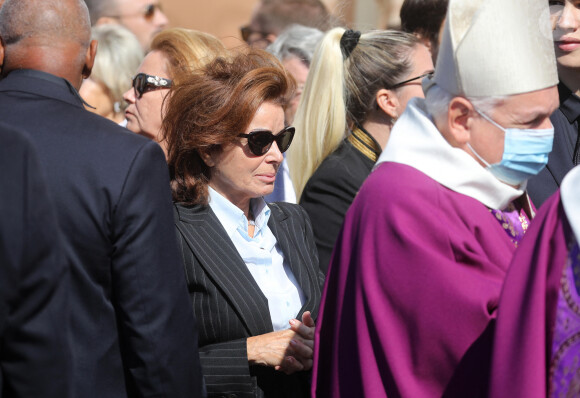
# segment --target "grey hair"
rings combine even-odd
[[[447,113],[451,100],[457,96],[450,93],[441,87],[435,84],[429,88],[425,96],[425,103],[429,114],[435,118],[436,118]],[[488,114],[506,98],[505,96],[495,96],[491,97],[465,97],[476,108],[484,113]]]
[[[107,87],[114,102],[119,102],[123,110],[127,105],[123,99],[123,95],[131,86],[132,78],[139,66],[144,56],[141,45],[135,35],[121,25],[113,24],[104,24],[92,28],[92,38],[98,41],[98,49],[91,75],[91,79],[101,83]]]
[[[300,59],[306,66],[310,66],[311,61],[316,47],[324,35],[323,32],[318,29],[297,24],[293,24],[282,32],[273,43],[268,46],[266,50],[273,54],[281,61],[293,57]]]

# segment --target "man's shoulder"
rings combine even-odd
[[[364,156],[361,152],[354,148],[352,144],[346,140],[344,140],[337,149],[324,159],[314,174],[320,174],[325,176],[329,175],[335,178],[340,178],[341,173],[337,173],[337,170],[343,169],[352,172],[356,172],[357,170],[362,173],[368,175],[369,170],[372,166],[373,162],[368,158]]]
[[[27,134],[22,130],[16,127],[7,124],[0,120],[0,153],[3,159],[7,157],[19,158],[22,152],[28,151],[32,148],[32,144]],[[18,152],[18,155],[15,155],[15,148]]]
[[[313,189],[318,190],[330,187],[334,191],[335,189],[348,191],[352,194],[356,193],[372,169],[373,163],[348,143],[344,142],[322,162],[309,179],[304,189],[305,193]]]
[[[437,212],[442,213],[453,213],[454,218],[461,213],[468,213],[477,210],[485,209],[484,205],[475,199],[449,189],[422,172],[410,166],[394,162],[385,162],[378,165],[363,184],[357,196],[357,201],[379,208],[388,213],[399,211],[403,209],[421,214]]]
[[[129,146],[141,147],[151,141],[151,140],[137,134],[118,124],[96,114],[82,110],[78,117],[80,118],[82,125],[86,127],[80,130],[84,130],[84,134],[94,136],[111,145],[117,145],[121,144]]]
[[[384,162],[376,166],[363,185],[362,189],[371,192],[386,192],[401,191],[425,195],[439,190],[444,187],[433,179],[417,169],[411,166],[394,162]]]
[[[72,150],[80,150],[84,152],[88,151],[98,157],[112,161],[119,158],[131,159],[145,149],[162,152],[159,146],[153,141],[145,137],[141,136],[114,122],[91,112],[79,108],[66,114],[59,115],[55,115],[56,118],[63,118],[67,129],[70,129],[70,133],[63,132],[61,138],[67,140],[65,144]],[[46,133],[50,133],[50,127],[51,123],[47,119]],[[77,138],[72,138],[73,134]]]
[[[101,148],[113,148],[120,145],[125,151],[131,147],[140,148],[150,140],[135,134],[115,123],[101,116],[84,109],[80,97],[71,90],[64,80],[48,74],[35,71],[25,70],[18,73],[14,72],[2,80],[2,90],[0,90],[0,104],[4,101],[11,106],[0,107],[0,119],[31,133],[31,137],[37,134],[46,135],[61,141],[67,149],[73,149],[85,146],[94,148],[96,152]]]

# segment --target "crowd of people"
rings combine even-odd
[[[230,49],[210,33],[172,26],[158,2],[146,0],[0,0],[0,397],[96,398],[147,397],[580,397],[580,168],[580,6],[573,0],[404,0],[400,29],[356,31],[329,12],[320,0],[258,0],[249,24],[239,30],[245,44]]]

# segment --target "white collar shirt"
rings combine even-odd
[[[221,223],[268,302],[269,310],[274,331],[281,330],[289,328],[289,320],[294,319],[302,307],[305,300],[303,292],[296,280],[272,232],[268,226],[268,222],[271,212],[262,197],[251,200],[250,206],[255,217],[255,225],[254,236],[250,237],[248,233],[248,221],[243,211],[209,186],[209,205]]]

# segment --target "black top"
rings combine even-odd
[[[346,213],[363,182],[370,173],[381,152],[380,146],[369,133],[361,129],[355,129],[351,135],[345,139],[337,149],[323,161],[308,181],[300,198],[300,205],[305,208],[312,222],[315,240],[319,256],[320,269],[326,274],[335,242],[339,234]]]
[[[580,98],[574,94],[561,82],[558,86],[560,101],[560,107],[550,117],[555,130],[553,148],[547,166],[536,176],[530,179],[528,183],[528,193],[536,207],[540,206],[559,188],[563,178],[574,166],[573,160],[579,151],[577,143],[579,139],[578,124],[578,120],[580,117]]]

